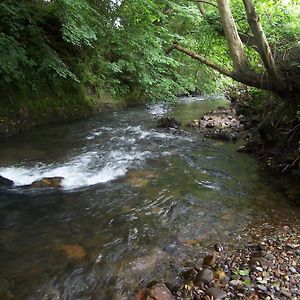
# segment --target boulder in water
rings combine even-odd
[[[0,174],[0,187],[10,187],[14,185],[14,182],[13,181],[1,176]]]
[[[181,122],[177,120],[173,117],[163,117],[159,119],[158,118],[157,127],[160,128],[172,128],[177,129],[181,126]]]
[[[48,187],[61,188],[62,186],[62,182],[64,178],[62,177],[46,177],[39,180],[35,181],[31,184],[31,187],[37,188]]]

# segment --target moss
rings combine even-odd
[[[100,111],[123,109],[126,105],[125,99],[112,97],[109,93],[105,92],[97,93],[91,93],[84,85],[72,85],[63,82],[56,85],[55,90],[45,88],[35,92],[24,90],[8,97],[2,97],[0,112],[0,137],[14,135],[21,131],[34,127],[56,122],[74,120],[90,116]]]

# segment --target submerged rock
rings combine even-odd
[[[81,259],[85,257],[86,256],[86,252],[82,246],[75,244],[73,245],[63,245],[61,246],[61,250],[62,250],[67,254],[69,258],[76,259]]]
[[[151,179],[152,178],[156,176],[154,173],[146,170],[129,170],[126,174],[125,182],[126,182],[133,186],[134,187],[142,187],[147,185],[150,183]]]
[[[62,186],[62,181],[65,179],[62,177],[46,177],[40,180],[34,181],[31,185],[31,187],[37,188],[38,187],[48,187],[61,188]]]
[[[0,175],[0,187],[10,187],[14,185],[14,182],[13,181],[6,178]]]

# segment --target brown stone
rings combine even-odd
[[[51,187],[60,188],[62,184],[62,182],[64,178],[62,177],[46,177],[40,180],[34,181],[31,185],[31,187],[37,188],[40,187]]]
[[[147,300],[148,300],[148,298],[152,300],[175,300],[175,298],[171,292],[163,283],[160,283],[155,285],[150,289],[149,290],[149,295],[147,298]]]
[[[215,264],[216,260],[216,256],[213,252],[213,254],[205,256],[203,260],[203,261],[202,265],[205,266],[213,266]]]
[[[146,300],[148,293],[146,288],[142,288],[134,295],[133,300]]]

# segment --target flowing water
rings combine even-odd
[[[162,105],[145,108],[136,108],[118,112],[101,114],[89,120],[36,129],[0,142],[0,174],[15,181],[14,188],[0,190],[0,299],[126,299],[141,283],[157,278],[171,280],[184,265],[212,247],[218,240],[233,248],[253,227],[262,220],[286,219],[300,216],[300,207],[296,206],[297,190],[291,190],[291,183],[281,178],[271,177],[262,170],[257,161],[245,154],[236,151],[240,145],[202,139],[197,131],[175,132],[155,128],[157,115],[166,114],[170,110],[185,123],[220,105],[228,105],[224,100],[205,100],[198,98],[184,98],[173,109]],[[38,179],[52,176],[63,176],[62,189],[32,188],[27,185]]]

